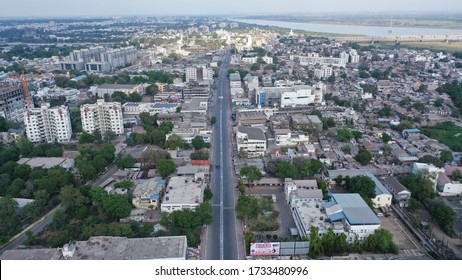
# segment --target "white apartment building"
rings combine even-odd
[[[201,76],[202,72],[199,68],[195,67],[189,67],[185,69],[186,82],[195,81],[202,81],[202,77]],[[198,72],[200,71],[200,73]]]
[[[351,63],[359,63],[360,61],[360,57],[356,51],[357,50],[351,50],[349,54],[350,62]]]
[[[329,65],[339,67],[345,67],[347,62],[346,60],[342,58],[324,57],[320,57],[319,54],[315,53],[311,53],[307,56],[291,55],[289,59],[293,60],[297,59],[302,66],[313,65],[318,64],[325,65]]]
[[[257,63],[258,59],[258,57],[256,56],[252,57],[242,57],[242,59],[241,59],[243,63],[248,64],[252,64]]]
[[[24,113],[24,121],[27,137],[32,143],[45,142],[69,142],[72,136],[72,130],[69,111],[66,106],[51,108],[49,104],[45,104],[39,108],[34,108]]]
[[[96,104],[86,104],[81,107],[81,116],[82,124],[84,131],[91,134],[96,130],[100,131],[101,135],[105,135],[106,131],[113,131],[117,135],[122,135],[124,131],[123,122],[122,106],[121,106],[120,102],[105,102],[104,99],[98,99]]]
[[[298,144],[307,143],[309,142],[309,136],[301,133],[294,133],[289,129],[274,129],[275,141],[276,146],[293,146]]]
[[[263,156],[267,148],[267,143],[265,135],[263,131],[259,128],[242,126],[238,126],[237,135],[236,133],[237,145],[238,151],[242,151],[247,152],[247,156],[250,158],[254,157]]]
[[[329,66],[324,65],[319,69],[315,69],[314,72],[314,76],[319,79],[328,78],[333,75],[333,68]]]
[[[273,58],[268,56],[263,56],[262,59],[265,63],[269,64],[273,64]]]
[[[322,93],[319,91],[314,91],[311,89],[298,89],[300,90],[283,92],[281,96],[281,108],[288,107],[304,106],[315,103],[322,103]]]

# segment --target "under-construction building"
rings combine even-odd
[[[26,101],[24,92],[23,88],[17,85],[7,84],[0,84],[0,116],[3,116],[6,120],[10,121],[14,121],[22,123],[25,110],[26,106]]]

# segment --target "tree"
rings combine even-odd
[[[129,101],[134,102],[141,102],[142,98],[142,97],[138,92],[134,92],[132,93],[131,93],[129,97]]]
[[[258,216],[261,211],[260,206],[257,199],[255,198],[250,197],[246,195],[241,195],[238,200],[237,204],[236,205],[236,212],[238,219],[239,219],[245,222],[250,219],[253,219],[258,217]]]
[[[390,135],[388,133],[384,132],[382,134],[382,139],[384,143],[387,143],[391,141],[392,139]]]
[[[448,150],[442,150],[440,153],[440,160],[445,163],[452,162],[453,160],[453,156],[452,151]]]
[[[114,186],[116,188],[128,189],[134,187],[134,185],[135,185],[133,181],[128,179],[124,179],[126,180],[122,180],[116,183]]]
[[[196,208],[195,212],[198,216],[201,224],[203,225],[207,225],[212,223],[213,221],[213,208],[209,201],[212,198],[210,197],[211,198],[205,201],[207,202],[202,203]],[[206,190],[210,190],[208,187]]]
[[[434,157],[430,155],[426,155],[422,157],[418,160],[418,162],[423,163],[427,163],[432,164],[439,168],[444,167],[444,163],[441,159]]]
[[[339,141],[343,142],[348,141],[354,137],[354,136],[351,130],[347,128],[340,128],[342,129],[337,129],[337,137],[338,141]]]
[[[112,130],[108,130],[104,133],[102,141],[106,143],[112,143],[110,142],[114,140],[118,137],[117,136]]]
[[[172,134],[168,139],[165,144],[168,149],[173,150],[177,149],[178,148],[182,149],[186,146],[186,142],[179,136],[175,134]]]
[[[104,202],[104,201],[108,195],[108,193],[102,188],[98,186],[92,186],[90,190],[90,198],[92,203],[97,206],[103,206]]]
[[[204,148],[208,148],[210,145],[204,141],[202,136],[197,136],[192,139],[191,143],[194,148],[194,149],[199,150]]]
[[[80,190],[72,186],[65,186],[61,189],[59,197],[62,205],[72,211],[74,211],[85,203],[86,198],[80,193]]]
[[[93,143],[95,141],[95,137],[92,135],[86,132],[83,132],[80,137],[79,139],[79,143],[82,144],[89,143]]]
[[[379,115],[382,117],[390,117],[394,116],[394,112],[393,111],[390,107],[386,106],[385,106],[379,110]]]
[[[432,216],[444,232],[450,236],[454,236],[454,225],[457,218],[457,213],[449,206],[448,206],[442,202],[435,200],[433,200],[430,205],[430,211]]]
[[[372,159],[372,154],[368,151],[364,149],[360,149],[360,150],[356,156],[355,155],[355,160],[359,162],[359,163],[363,165],[367,165]]]
[[[385,229],[377,229],[373,234],[369,235],[364,244],[363,247],[365,251],[385,254],[387,253],[398,254],[399,250],[398,246],[394,242],[392,233]]]
[[[3,244],[9,240],[10,238],[21,230],[19,218],[16,213],[18,206],[17,202],[10,198],[6,197],[0,197],[0,216],[2,217],[0,220],[0,244]]]
[[[336,79],[335,74],[333,74],[326,80],[330,83],[335,83]]]
[[[25,187],[25,182],[23,179],[17,178],[11,182],[11,183],[6,192],[7,195],[13,197],[18,197],[20,193]]]
[[[383,143],[382,149],[385,154],[390,154],[392,150],[391,146],[385,143],[384,145]]]
[[[115,161],[115,164],[120,168],[126,168],[133,167],[135,163],[135,159],[129,154],[122,154],[124,155],[119,155]]]
[[[108,195],[105,199],[103,203],[103,206],[106,213],[115,220],[118,220],[129,216],[132,208],[131,204],[126,196],[118,194],[114,194],[112,195]]]
[[[260,180],[262,178],[262,174],[259,169],[255,166],[247,166],[243,168],[241,168],[240,172],[240,176],[243,177],[247,177],[248,183],[251,184],[256,181]]]
[[[319,236],[319,230],[317,227],[311,226],[310,231],[310,243],[309,254],[308,254],[310,258],[314,259],[318,256],[323,252],[322,243],[322,242]]]
[[[212,199],[213,195],[213,193],[211,189],[210,188],[206,188],[204,191],[204,201],[208,201]]]
[[[8,128],[6,120],[3,116],[0,116],[0,132],[5,132],[9,129]]]
[[[118,91],[114,91],[111,97],[111,98],[113,102],[117,102],[124,103],[128,101],[129,99],[129,98],[124,92]]]
[[[296,178],[298,172],[295,166],[292,164],[286,161],[282,161],[278,164],[277,169],[277,176],[280,178]]]
[[[357,140],[361,138],[363,134],[362,132],[355,130],[353,130],[352,133],[353,137]]]
[[[13,174],[13,178],[18,178],[22,179],[26,181],[28,180],[31,172],[31,169],[29,165],[25,164],[20,164],[16,166],[16,167]]]
[[[437,98],[434,103],[434,106],[437,107],[442,107],[444,103],[444,99],[440,98]]]
[[[260,66],[262,66],[258,63],[254,63],[254,65],[253,63],[250,69],[252,71],[256,71],[260,70]]]
[[[346,145],[342,146],[341,150],[345,153],[350,154],[351,150],[351,146],[349,145]]]
[[[167,159],[163,159],[165,160],[160,160],[156,166],[158,173],[164,178],[175,172],[176,168],[176,167],[175,163],[171,160]]]
[[[217,121],[217,118],[214,116],[212,116],[211,121],[211,125],[215,125]]]
[[[349,186],[349,191],[353,193],[357,193],[361,195],[361,196],[364,200],[368,201],[376,196],[375,190],[375,186],[376,187],[374,182],[370,177],[366,176],[355,176],[351,178]]]
[[[32,152],[34,147],[33,143],[28,140],[25,136],[20,136],[22,137],[17,138],[15,142],[15,146],[19,149],[20,154],[24,156],[29,156]]]

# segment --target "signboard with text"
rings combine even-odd
[[[276,256],[280,255],[280,244],[279,242],[273,243],[267,242],[269,243],[251,243],[250,246],[250,255],[253,256]]]

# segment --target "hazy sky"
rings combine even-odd
[[[56,0],[22,0],[18,2],[4,0],[0,5],[0,17],[54,16],[58,17],[67,16],[131,15],[196,15],[251,14],[321,12],[329,12],[396,11],[462,11],[462,0],[379,0],[330,0],[325,1],[319,0],[239,0],[120,0],[78,0],[74,1]]]

